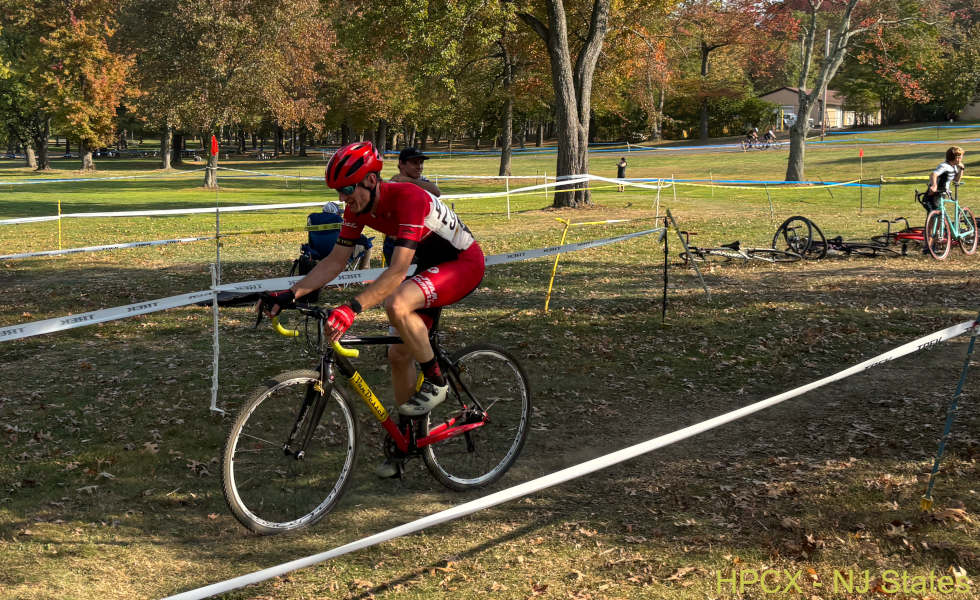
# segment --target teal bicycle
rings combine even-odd
[[[939,210],[933,210],[927,215],[924,233],[924,242],[930,254],[937,260],[943,260],[948,257],[953,243],[958,244],[964,254],[971,255],[976,252],[978,245],[978,231],[977,222],[972,212],[969,208],[961,206],[958,201],[958,190],[959,184],[955,184],[957,192],[953,198],[947,191],[941,197]]]

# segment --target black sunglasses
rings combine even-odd
[[[343,195],[348,196],[352,195],[355,191],[356,185],[348,185],[338,189],[338,192]]]

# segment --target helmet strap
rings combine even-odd
[[[377,183],[373,188],[369,188],[362,183],[364,182],[360,182],[356,185],[362,188],[368,190],[370,195],[370,199],[365,208],[358,212],[357,214],[365,214],[371,212],[376,200],[376,194],[379,183]]]

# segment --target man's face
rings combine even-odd
[[[362,180],[361,185],[356,185],[350,194],[345,194],[343,189],[338,190],[339,199],[352,209],[356,213],[360,213],[367,207],[370,202],[371,197],[370,190],[374,188],[378,182],[377,174],[371,173]]]
[[[400,173],[405,176],[413,179],[417,179],[421,176],[424,166],[424,159],[420,158],[415,158],[404,161],[399,161],[398,165]]]

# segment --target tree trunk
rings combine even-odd
[[[171,170],[171,160],[173,131],[168,119],[161,132],[160,150],[161,162],[161,169],[166,170]]]
[[[351,127],[346,121],[341,124],[341,146],[345,146],[351,143]]]
[[[426,150],[429,133],[429,125],[424,125],[421,134],[421,138],[420,149],[423,153]]]
[[[308,134],[305,124],[299,128],[298,134],[299,144],[299,157],[307,157],[307,134]]]
[[[574,65],[568,43],[567,21],[562,0],[547,0],[548,26],[544,25],[533,16],[525,13],[519,15],[545,42],[548,49],[551,66],[553,87],[555,91],[558,149],[556,176],[558,181],[588,172],[588,143],[592,85],[595,68],[608,27],[610,0],[594,0],[588,33]],[[590,204],[590,193],[588,189],[563,190],[559,187],[555,191],[553,206],[558,207],[574,207]]]
[[[501,151],[498,176],[511,176],[512,141],[513,137],[513,109],[514,101],[512,91],[514,68],[510,54],[502,38],[499,43],[502,53],[504,68],[503,86],[505,97],[505,101],[503,109],[501,128]]]
[[[701,102],[700,117],[700,139],[705,142],[708,138],[709,107],[707,98],[703,98]],[[702,81],[706,80],[709,70],[709,65],[708,60],[711,49],[703,39],[701,42],[701,75]]]
[[[789,129],[790,133],[790,148],[785,181],[804,181],[806,141],[807,135],[810,129],[808,124],[809,116],[812,110],[812,103],[809,102],[808,97],[800,98],[797,120]]]
[[[375,133],[375,145],[379,153],[380,153],[383,157],[387,149],[388,127],[388,123],[386,119],[382,118],[379,120],[377,129]]]
[[[65,158],[70,157],[70,138],[66,137],[65,140]]]
[[[513,98],[509,93],[505,101],[501,137],[501,153],[498,176],[507,176],[511,175],[511,169],[513,129]]]
[[[35,133],[33,144],[36,155],[36,162],[35,169],[39,171],[46,171],[51,169],[50,158],[48,150],[48,139],[50,132],[50,119],[42,116],[41,125]]]
[[[246,133],[243,127],[239,127],[237,131],[238,145],[238,155],[244,155],[246,150],[247,138]]]
[[[35,170],[39,170],[38,165],[37,157],[34,149],[32,145],[28,144],[25,147],[25,164],[26,166]]]
[[[256,150],[257,148],[257,141],[256,134],[253,130],[250,134],[251,142],[251,146],[252,150]]]
[[[544,135],[544,123],[541,121],[539,121],[537,126],[536,139],[535,143],[536,147],[542,147],[543,143]]]
[[[282,127],[276,125],[275,132],[275,144],[274,155],[277,159],[280,155],[285,153],[285,133]]]
[[[659,101],[656,119],[655,120],[655,137],[656,141],[661,142],[663,139],[663,123],[664,113],[663,113],[665,101],[665,95],[666,85],[661,85],[660,90]]]
[[[95,164],[93,158],[93,149],[92,145],[88,140],[82,139],[80,145],[81,169],[83,171],[95,171]]]
[[[183,165],[183,157],[182,152],[185,141],[184,135],[182,133],[174,132],[172,137],[173,141],[172,147],[173,149],[171,157],[171,166],[175,168],[179,167]]]

